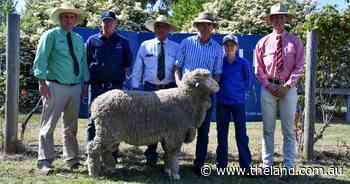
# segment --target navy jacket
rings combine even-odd
[[[98,33],[89,37],[86,44],[87,52],[87,61],[90,73],[90,83],[98,82],[100,83],[105,82],[122,83],[125,79],[125,68],[128,68],[131,64],[132,58],[132,54],[129,47],[128,41],[116,32],[108,39],[104,38],[101,33]]]

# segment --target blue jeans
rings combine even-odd
[[[213,106],[214,101],[214,97],[212,95],[211,98],[211,102],[212,104],[210,108],[207,112],[205,119],[201,126],[197,130],[197,134],[196,151],[195,155],[194,166],[199,169],[200,168],[203,166],[207,155],[208,143],[208,141],[209,137],[208,138],[210,127],[211,117],[211,113],[213,109],[214,105]]]
[[[156,162],[158,159],[158,153],[156,152],[158,144],[157,142],[156,144],[148,145],[146,151],[145,150],[144,154],[146,157],[147,161],[154,162]],[[150,83],[146,82],[144,83],[143,89],[146,91],[154,91],[159,90],[156,86]],[[168,88],[176,87],[176,84],[174,83],[170,83],[169,85],[168,83]]]
[[[91,87],[91,91],[89,101],[89,107],[90,107],[94,99],[100,95],[110,90],[117,89],[122,89],[123,85],[124,84],[106,83],[104,84],[91,84],[90,87]],[[93,140],[95,136],[95,126],[94,121],[93,121],[89,119],[89,122],[87,126],[87,141],[89,142]],[[90,114],[89,115],[90,117]]]
[[[228,161],[228,138],[229,124],[232,118],[235,124],[235,134],[236,142],[239,154],[239,163],[241,168],[249,169],[251,162],[251,154],[248,146],[249,142],[249,139],[247,135],[246,126],[245,104],[236,104],[228,105],[222,104],[218,99],[217,108],[217,132],[218,144],[216,152],[217,156],[217,166],[222,168],[227,167]]]

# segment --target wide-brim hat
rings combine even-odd
[[[270,17],[273,15],[285,15],[287,16],[289,21],[295,16],[290,12],[289,13],[288,6],[286,4],[280,3],[278,3],[270,7],[270,13],[262,17],[262,19],[266,20],[266,21],[270,22]]]
[[[58,24],[59,22],[59,18],[60,14],[67,13],[72,13],[77,15],[77,20],[76,24],[80,24],[83,20],[82,13],[82,11],[76,8],[71,4],[67,3],[63,3],[60,7],[54,8],[51,13],[51,19],[54,23]]]
[[[146,24],[144,24],[147,29],[153,32],[155,31],[154,28],[157,23],[161,23],[169,25],[171,32],[176,31],[176,26],[171,23],[166,16],[162,15],[161,15],[154,20],[149,20],[144,23]]]
[[[196,17],[192,23],[192,26],[195,27],[196,27],[197,24],[202,23],[208,23],[212,24],[215,28],[218,26],[217,22],[216,22],[214,17],[211,13],[207,12],[202,12],[200,13],[199,13],[198,17]]]

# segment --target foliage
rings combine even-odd
[[[173,6],[173,16],[169,19],[175,24],[179,31],[180,30],[189,30],[191,27],[191,22],[199,12],[203,11],[203,7],[202,5],[208,0],[177,0]]]
[[[318,59],[317,70],[317,87],[322,88],[350,88],[350,75],[343,75],[350,73],[350,65],[349,61],[350,53],[350,10],[348,9],[344,12],[339,12],[334,6],[326,6],[322,11],[311,14],[307,16],[307,20],[303,26],[298,31],[303,37],[305,39],[307,30],[318,29],[319,33]]]
[[[211,3],[207,3],[203,9],[209,10],[216,14],[219,18],[219,32],[224,33],[247,34],[267,34],[271,32],[271,26],[266,23],[267,22],[261,19],[264,15],[268,14],[272,5],[278,2],[282,2],[279,0],[270,0],[266,1],[254,0],[216,0]],[[292,21],[288,27],[293,29],[297,25],[305,21],[305,15],[309,12],[315,9],[315,4],[310,3],[310,2],[294,0],[285,0],[284,3],[288,4],[290,11],[296,16]]]
[[[28,112],[33,107],[34,107],[39,97],[37,89],[37,83],[32,74],[32,65],[35,55],[37,43],[42,33],[55,25],[50,20],[50,14],[54,6],[57,7],[64,2],[68,2],[61,0],[27,0],[24,15],[22,16],[21,25],[20,68],[20,110],[23,112]],[[147,18],[152,18],[154,15],[143,10],[143,8],[147,2],[146,0],[137,1],[127,0],[69,0],[70,3],[84,11],[85,21],[79,26],[84,27],[88,26],[94,28],[99,26],[100,22],[100,15],[102,11],[107,10],[115,11],[119,18],[119,23],[123,30],[144,31],[145,29],[143,25]],[[5,35],[1,34],[0,37],[0,94],[0,106],[4,103],[5,93],[5,44]],[[1,29],[5,30],[4,27]]]

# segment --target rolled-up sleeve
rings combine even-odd
[[[261,83],[262,86],[266,88],[270,83],[269,83],[267,74],[264,62],[262,58],[263,56],[262,47],[259,41],[257,45],[256,44],[255,54],[256,68],[256,72],[255,70],[257,80]]]
[[[302,41],[299,39],[297,39],[296,42],[296,48],[295,65],[288,80],[287,79],[286,85],[293,87],[295,86],[300,78],[303,74],[304,70],[304,62],[305,64],[304,57],[304,47]]]
[[[186,51],[186,39],[182,41],[180,45],[180,51],[178,53],[177,59],[175,63],[176,66],[180,68],[183,68],[185,59]]]
[[[54,35],[50,32],[45,32],[41,37],[37,48],[36,55],[34,61],[33,68],[33,72],[35,77],[42,80],[46,80],[47,78],[47,68],[49,60],[49,57],[54,44]]]

